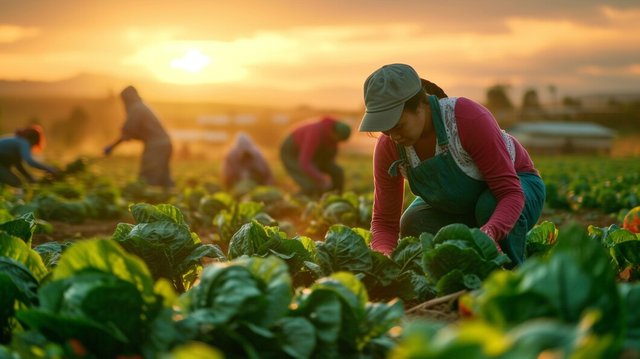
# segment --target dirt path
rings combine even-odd
[[[82,223],[78,224],[74,224],[57,221],[48,221],[53,227],[52,233],[48,234],[44,233],[34,234],[33,239],[33,246],[43,243],[54,241],[62,242],[95,237],[110,237],[113,233],[118,223],[129,222],[130,224],[131,219],[127,218],[122,219],[104,220],[98,220],[92,219],[86,220]]]

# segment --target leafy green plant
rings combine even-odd
[[[16,309],[29,307],[38,303],[37,293],[41,280],[46,276],[47,271],[39,256],[24,243],[23,239],[10,235],[5,232],[0,232],[0,343],[8,343],[12,336],[13,332],[20,328],[15,319]]]
[[[481,290],[476,293],[475,312],[483,319],[499,328],[510,328],[535,318],[553,318],[566,323],[578,324],[586,313],[592,311],[596,313],[591,327],[593,333],[609,341],[608,348],[613,353],[620,349],[625,330],[625,316],[624,303],[618,290],[613,267],[610,262],[610,258],[602,246],[589,238],[585,230],[575,224],[561,229],[556,247],[552,249],[548,256],[531,258],[513,272],[507,271],[494,272],[483,284]]]
[[[588,226],[587,230],[590,238],[600,243],[603,247],[607,249],[613,263],[618,271],[621,272],[627,269],[633,272],[637,276],[640,265],[640,236],[639,236],[614,224],[605,228],[596,227],[592,225]]]
[[[556,243],[558,235],[558,231],[554,223],[549,221],[543,221],[543,222],[533,227],[526,235],[525,257],[528,258],[535,256],[546,255]]]
[[[595,313],[586,313],[577,326],[569,325],[558,320],[542,319],[528,321],[511,328],[500,328],[483,321],[466,321],[456,325],[446,325],[436,322],[418,321],[408,324],[398,341],[398,345],[392,349],[389,359],[421,358],[430,359],[465,358],[476,359],[508,359],[512,358],[525,359],[535,359],[549,356],[567,358],[605,358],[608,352],[607,347],[611,342],[610,338],[595,337],[591,334]]]
[[[287,339],[276,335],[274,328],[288,312],[293,293],[290,277],[285,263],[275,257],[266,258],[245,258],[225,263],[214,263],[204,269],[199,284],[181,296],[179,301],[180,313],[183,318],[177,324],[181,331],[188,334],[189,340],[201,341],[222,349],[226,355],[239,357],[260,358],[259,353],[282,352],[279,342]]]
[[[201,261],[202,257],[225,258],[219,247],[211,244],[202,244],[197,234],[191,231],[179,209],[172,205],[166,204],[154,205],[143,203],[131,205],[130,210],[137,224],[119,223],[115,229],[112,239],[120,244],[129,252],[135,254],[144,260],[155,278],[165,278],[170,280],[178,292],[183,292],[192,286],[202,268]]]
[[[287,263],[290,274],[297,285],[306,285],[316,279],[313,275],[313,272],[304,264],[314,260],[316,251],[315,246],[311,239],[301,236],[289,239],[285,233],[280,231],[278,227],[269,226],[265,226],[256,220],[252,221],[242,226],[233,236],[230,241],[229,246],[228,259],[234,259],[244,256],[265,257],[273,255],[283,260]]]
[[[423,245],[423,268],[428,277],[436,287],[438,295],[443,295],[466,289],[476,289],[480,287],[483,280],[493,272],[509,262],[508,256],[499,253],[493,240],[477,228],[470,228],[463,224],[455,223],[441,228],[434,236],[426,232],[420,237]]]
[[[112,358],[118,355],[151,354],[168,349],[179,335],[172,330],[170,305],[175,296],[174,292],[161,282],[155,284],[145,264],[138,258],[125,252],[116,242],[109,240],[86,240],[75,244],[65,251],[50,278],[38,291],[38,305],[18,312],[17,317],[30,331],[31,335],[21,336],[27,342],[42,335],[47,340],[67,347],[71,343],[98,358]],[[72,351],[64,356],[73,356]]]

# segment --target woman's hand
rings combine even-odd
[[[330,178],[324,177],[320,184],[321,189],[323,192],[327,191],[331,189],[333,184]]]
[[[503,250],[502,250],[500,245],[497,240],[496,242],[495,235],[492,230],[488,227],[483,227],[479,229],[484,233],[490,238],[491,238],[496,246],[497,250],[499,254],[504,254]]]
[[[106,146],[103,150],[103,154],[106,156],[109,156],[111,154],[113,150],[113,146],[109,145],[110,146]]]
[[[61,170],[56,167],[50,167],[48,170],[48,171],[51,175],[56,176],[60,174],[61,172]]]

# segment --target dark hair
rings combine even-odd
[[[434,95],[440,99],[448,97],[446,93],[436,84],[427,80],[421,78],[422,90],[405,102],[404,106],[404,110],[409,110],[415,112],[419,104],[428,102],[428,95]]]
[[[424,79],[421,79],[421,82],[422,86],[426,93],[430,95],[434,95],[440,99],[445,98],[449,97],[448,96],[444,91],[444,90],[434,83]]]
[[[40,150],[44,147],[45,139],[43,130],[41,126],[37,125],[31,125],[24,128],[16,130],[15,135],[23,138],[27,140],[35,150]]]

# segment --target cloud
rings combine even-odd
[[[17,42],[24,39],[34,37],[38,35],[40,31],[38,28],[32,27],[24,27],[12,25],[6,25],[0,24],[0,44],[5,43],[12,43]]]
[[[452,94],[480,98],[484,89],[497,83],[507,83],[517,87],[544,86],[552,83],[562,90],[584,92],[606,87],[628,89],[640,80],[638,72],[640,49],[632,40],[640,38],[640,9],[627,0],[568,0],[553,4],[517,0],[472,2],[460,0],[441,2],[406,0],[368,0],[308,2],[239,0],[250,10],[239,12],[236,4],[220,5],[204,1],[188,0],[177,7],[174,2],[157,0],[153,16],[146,16],[147,6],[133,6],[121,11],[80,1],[68,11],[46,6],[35,19],[36,13],[19,10],[15,4],[0,19],[14,18],[26,27],[0,25],[0,77],[41,76],[46,72],[68,75],[74,71],[105,73],[121,76],[146,75],[171,83],[209,83],[310,93],[315,89],[328,93],[335,88],[343,95],[351,91],[360,99],[362,82],[373,71],[385,63],[402,62],[412,64],[420,74],[437,82]],[[194,71],[186,71],[196,66],[170,66],[190,57],[189,53],[208,59]],[[39,28],[30,28],[25,24],[38,24]],[[86,16],[97,11],[101,17]]]

